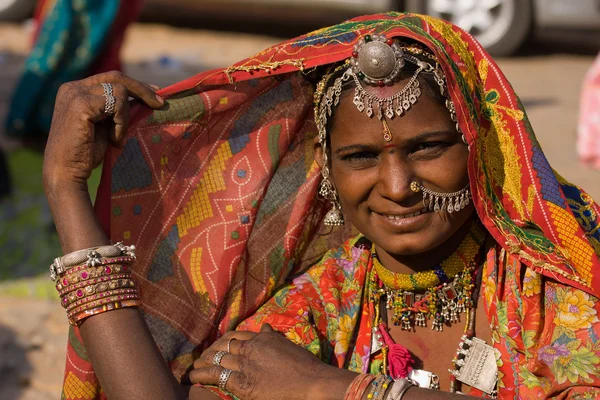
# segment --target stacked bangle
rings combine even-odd
[[[354,379],[348,388],[344,396],[344,400],[360,400],[363,396],[369,386],[375,379],[375,375],[365,374],[360,374]]]
[[[97,308],[88,309],[76,315],[70,317],[69,319],[72,324],[76,325],[84,319],[104,312],[122,308],[133,307],[137,307],[142,303],[137,299],[131,299],[133,300],[116,301],[110,302],[101,306],[95,307]]]
[[[79,323],[88,317],[112,310],[127,307],[139,306],[139,292],[133,280],[130,266],[135,260],[135,250],[133,246],[129,247],[119,243],[113,246],[106,246],[78,251],[55,259],[51,267],[51,278],[57,281],[55,286],[61,299],[61,305],[66,309],[69,322],[74,325]]]

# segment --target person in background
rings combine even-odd
[[[103,1],[89,0],[40,0],[35,11],[35,29],[32,49],[26,60],[21,77],[14,90],[10,106],[5,123],[5,130],[8,138],[19,140],[29,147],[43,149],[49,132],[56,95],[60,86],[66,82],[103,72],[122,69],[119,53],[124,40],[126,28],[138,18],[144,0],[107,0]]]
[[[583,81],[580,105],[580,109],[578,127],[578,132],[577,149],[581,163],[589,168],[600,169],[600,53],[599,53],[590,69],[588,71]]]

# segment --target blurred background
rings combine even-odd
[[[590,94],[600,90],[600,63],[592,68],[600,47],[600,0],[232,0],[0,0],[0,395],[0,399],[57,399],[60,393],[68,324],[47,275],[48,266],[61,250],[43,194],[41,182],[42,153],[52,110],[52,99],[62,79],[79,77],[109,69],[120,68],[133,77],[163,87],[205,70],[229,65],[282,40],[359,15],[395,10],[425,13],[452,21],[472,33],[492,53],[522,99],[535,131],[553,167],[569,180],[583,187],[596,199],[600,199],[600,169],[583,165],[576,144],[582,124],[596,124],[585,132],[600,135],[600,117],[581,116]],[[87,40],[76,21],[92,21],[97,45],[86,52],[77,51],[78,42]],[[97,170],[90,183],[92,197],[100,176]],[[65,55],[58,63],[52,56],[57,53]],[[35,76],[42,69],[44,79]]]

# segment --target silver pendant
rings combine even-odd
[[[465,358],[455,360],[456,370],[449,370],[460,382],[480,390],[488,394],[493,394],[496,388],[498,371],[494,348],[488,345],[482,340],[475,337],[469,339],[464,335],[457,352]]]
[[[377,327],[373,327],[372,333],[371,348],[371,355],[375,354],[376,353],[382,349],[384,344],[383,341],[382,336]]]

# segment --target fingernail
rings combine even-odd
[[[165,101],[160,95],[156,94],[156,99],[162,104],[164,104]]]

